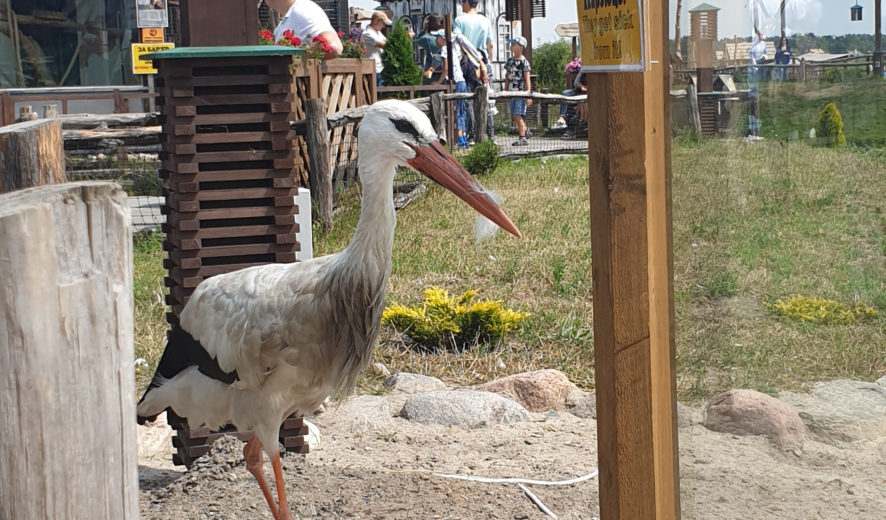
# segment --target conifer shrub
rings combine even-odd
[[[494,143],[493,139],[488,139],[477,144],[465,155],[461,159],[462,164],[468,172],[475,176],[481,176],[492,172],[501,164],[502,160],[500,156],[500,147]]]
[[[819,113],[818,118],[818,136],[826,140],[828,146],[841,146],[846,144],[846,139],[843,130],[843,124],[841,115],[835,103],[831,102],[826,105]]]
[[[446,290],[436,287],[432,287],[426,290],[422,304],[411,308],[396,304],[385,309],[382,316],[382,324],[392,326],[395,330],[411,339],[416,346],[425,351],[444,349],[464,350],[481,344],[495,345],[509,333],[517,329],[522,321],[531,314],[504,308],[499,301],[484,300],[475,302],[477,291],[471,290],[467,291],[459,297],[450,296]]]
[[[878,317],[878,312],[864,303],[858,302],[853,305],[849,305],[832,300],[797,295],[785,301],[779,299],[774,302],[766,302],[765,306],[774,313],[798,320],[808,322],[824,324],[849,324],[868,319]]]
[[[417,85],[421,83],[421,70],[413,59],[413,46],[405,25],[400,19],[394,25],[387,39],[382,56],[383,69],[381,74],[383,86],[400,86]]]

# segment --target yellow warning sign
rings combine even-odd
[[[141,28],[141,43],[162,43],[165,41],[164,28]]]
[[[156,74],[157,70],[155,69],[151,60],[141,58],[145,55],[165,50],[173,49],[175,47],[174,43],[161,43],[131,44],[133,71],[134,74]]]
[[[641,0],[577,0],[581,44],[582,72],[602,72],[640,70],[644,69],[642,4]]]

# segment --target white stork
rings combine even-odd
[[[395,220],[392,189],[396,167],[408,165],[441,184],[505,230],[519,237],[519,231],[483,188],[445,151],[426,116],[413,105],[399,101],[381,101],[368,108],[359,129],[358,168],[363,188],[361,213],[353,238],[342,252],[298,263],[263,265],[213,277],[200,283],[180,315],[180,325],[173,328],[154,377],[136,409],[141,423],[169,408],[195,425],[205,425],[214,429],[230,423],[254,434],[244,447],[245,466],[256,477],[275,520],[292,520],[286,498],[280,462],[278,436],[282,421],[292,413],[311,414],[329,395],[345,395],[351,390],[360,371],[368,364],[379,327],[390,269]],[[274,500],[263,474],[263,450],[268,453],[273,468],[278,499]]]

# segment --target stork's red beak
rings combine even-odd
[[[521,234],[509,218],[487,192],[484,187],[475,180],[439,142],[433,141],[427,146],[408,145],[416,152],[416,157],[408,161],[411,166],[421,173],[436,181],[500,227],[520,239]]]

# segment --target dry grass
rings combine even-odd
[[[736,140],[674,146],[674,230],[676,329],[680,399],[700,400],[726,388],[742,387],[768,391],[798,388],[809,382],[839,377],[872,380],[886,373],[886,223],[883,212],[886,177],[883,160],[863,153],[767,142],[748,145]],[[374,357],[393,370],[417,371],[455,382],[474,383],[521,371],[552,367],[566,372],[580,387],[594,386],[591,271],[588,195],[588,164],[584,158],[518,161],[509,163],[481,181],[504,197],[502,205],[524,234],[522,241],[501,233],[478,245],[473,238],[473,210],[438,186],[399,213],[388,302],[415,305],[432,284],[458,294],[471,288],[512,308],[532,313],[522,332],[499,345],[431,355],[413,352],[389,331],[384,331]],[[789,321],[767,311],[763,302],[798,294],[828,298],[847,303],[862,301],[881,311],[878,319],[859,324],[822,326]],[[351,203],[331,231],[315,235],[315,255],[339,251],[347,244],[356,222],[356,205]],[[160,322],[138,338],[145,359],[155,362],[160,347],[148,345],[163,335],[162,310],[148,306],[141,315]],[[380,381],[368,374],[361,383],[371,391]],[[137,261],[156,261],[137,249]]]

